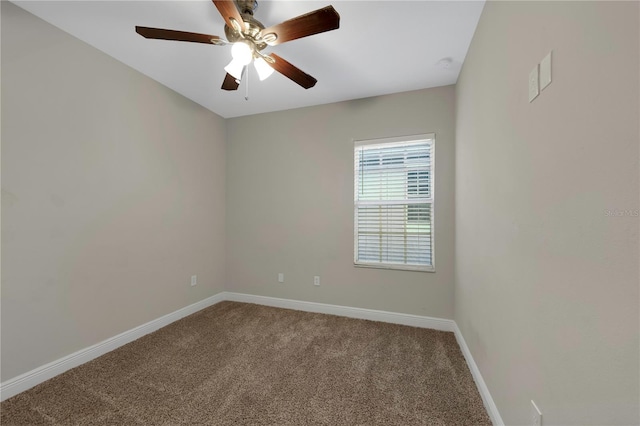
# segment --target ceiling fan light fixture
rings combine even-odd
[[[259,77],[260,81],[262,81],[269,77],[274,71],[274,69],[270,66],[267,63],[263,58],[256,58],[255,62],[254,60],[254,65]]]
[[[232,55],[234,61],[236,61],[244,66],[244,65],[248,65],[251,61],[253,57],[253,51],[250,46],[246,43],[242,42],[237,42],[233,44],[231,51]]]
[[[241,80],[242,76],[242,73],[245,66],[246,65],[241,62],[240,62],[234,58],[224,69],[226,72],[232,76],[237,80]]]

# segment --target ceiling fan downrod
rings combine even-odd
[[[254,11],[258,8],[258,4],[257,0],[235,0],[236,3],[241,14],[247,14],[253,16]]]

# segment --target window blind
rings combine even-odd
[[[433,270],[433,137],[381,143],[372,143],[368,141],[356,142],[355,148],[355,264],[386,267]]]

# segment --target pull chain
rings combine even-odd
[[[245,84],[246,89],[245,100],[248,101],[249,99],[249,68],[247,65],[245,68],[246,86]]]

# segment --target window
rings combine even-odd
[[[355,165],[354,169],[355,199],[355,265],[360,266],[413,270],[434,271],[433,241],[434,177],[434,134],[398,138],[355,141],[354,153]]]

